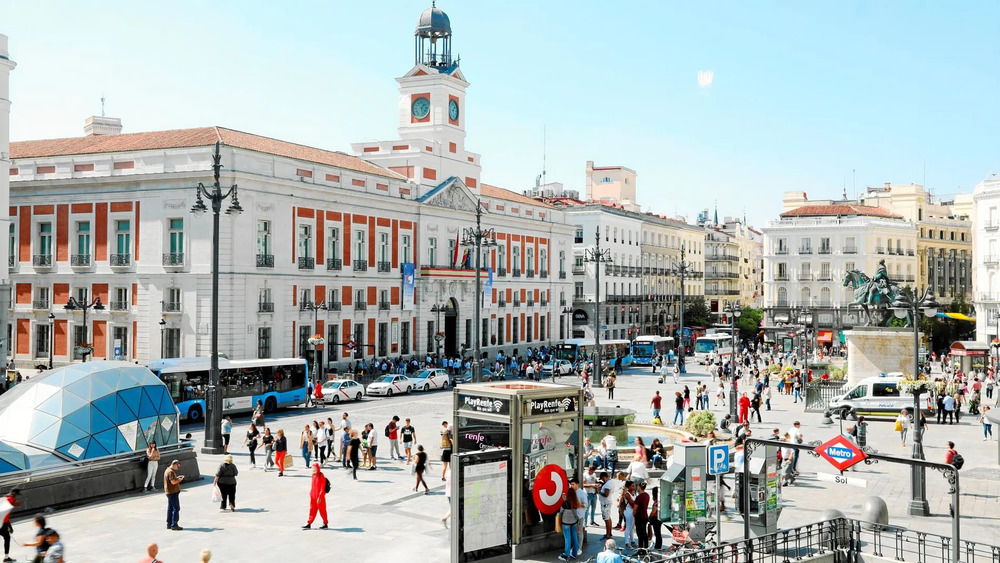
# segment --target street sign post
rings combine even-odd
[[[839,435],[816,447],[814,451],[829,462],[831,465],[839,471],[843,471],[860,462],[867,458],[867,455],[844,436]]]
[[[716,544],[718,547],[721,543],[721,520],[722,474],[728,473],[730,466],[729,445],[714,445],[708,447],[706,460],[707,464],[707,473],[710,475],[715,475],[716,481],[715,499],[716,527]]]

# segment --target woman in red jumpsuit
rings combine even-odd
[[[309,517],[307,523],[302,529],[310,529],[318,511],[323,521],[323,525],[319,529],[327,529],[328,525],[328,520],[326,504],[327,484],[327,479],[321,470],[320,463],[314,463],[311,481]]]

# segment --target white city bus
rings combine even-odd
[[[694,354],[697,362],[705,365],[710,357],[716,360],[722,360],[724,363],[728,361],[733,352],[733,337],[728,334],[714,334],[702,336],[696,339],[694,349]]]

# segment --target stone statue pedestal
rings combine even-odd
[[[904,374],[912,374],[914,362],[913,335],[913,328],[891,327],[858,327],[844,332],[848,346],[847,377],[848,383],[853,385],[868,377],[877,376],[883,373],[900,372]]]

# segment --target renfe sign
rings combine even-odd
[[[864,460],[868,456],[844,436],[838,436],[814,448],[816,452],[838,470],[843,471]]]

